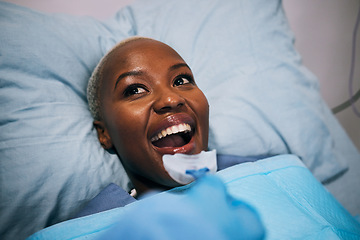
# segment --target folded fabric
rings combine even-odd
[[[130,195],[130,194],[120,187],[113,183],[111,183],[104,189],[94,198],[90,201],[88,205],[77,214],[74,218],[82,217],[85,216],[104,211],[112,209],[118,207],[122,207],[135,201],[137,200]]]
[[[223,208],[217,213],[217,206],[208,211],[206,209],[213,204],[218,204],[217,200],[226,197],[230,203],[244,203],[247,207],[239,212],[246,212],[243,216],[252,216],[252,223],[256,222],[256,215],[247,214],[255,208],[265,229],[266,239],[360,239],[360,225],[324,188],[297,157],[290,155],[282,155],[262,160],[236,165],[221,171],[216,174],[225,185],[218,183],[214,184],[211,180],[197,188],[197,182],[165,192],[153,195],[123,207],[61,223],[43,230],[31,236],[28,240],[53,239],[96,239],[115,234],[124,238],[131,236],[142,236],[141,229],[148,233],[147,237],[157,236],[161,240],[161,234],[175,236],[185,236],[184,229],[195,232],[199,224],[194,219],[204,219],[210,226],[211,222],[216,225],[226,220],[222,214]],[[251,229],[255,237],[261,237],[259,224],[248,226],[241,221],[236,221],[240,230],[247,226],[247,233]],[[229,236],[239,240],[240,233],[236,231],[232,232],[230,225]],[[177,210],[177,203],[180,210],[188,207],[192,210],[184,214]],[[161,219],[161,215],[167,222],[158,224],[152,219]],[[171,221],[176,222],[184,227],[171,227]],[[172,217],[165,215],[167,211],[177,213]],[[146,228],[149,223],[154,229]],[[232,217],[241,219],[241,215]],[[195,214],[189,219],[190,213]]]
[[[134,202],[135,200],[131,195],[122,188],[113,183],[111,183],[104,189],[83,208],[74,218],[82,217],[104,211],[114,208],[119,207],[123,207],[130,203]],[[261,156],[255,157],[244,157],[229,155],[217,155],[217,159],[218,171],[234,165],[246,162],[250,162],[258,160],[266,157]]]
[[[111,182],[128,189],[129,180],[116,154],[110,154],[103,150],[98,141],[97,136],[92,124],[93,120],[86,103],[86,86],[90,75],[99,60],[110,47],[120,39],[130,36],[131,24],[124,21],[121,30],[112,31],[111,23],[105,23],[89,17],[78,17],[62,14],[46,14],[5,2],[0,2],[0,176],[0,213],[0,239],[22,239],[45,227],[68,219]]]

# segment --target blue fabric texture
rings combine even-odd
[[[114,240],[124,237],[128,239],[152,239],[156,240],[163,239],[224,239],[233,239],[256,240],[264,239],[265,231],[257,213],[254,209],[244,202],[234,198],[228,194],[225,186],[219,178],[210,175],[202,177],[185,193],[183,192],[181,196],[174,194],[166,194],[158,196],[154,196],[139,202],[139,204],[130,211],[126,212],[113,227],[103,235],[100,235],[98,239]]]
[[[123,207],[135,201],[135,199],[126,191],[120,187],[113,183],[111,183],[104,189],[93,199],[73,218],[81,217],[97,213],[118,207]],[[263,156],[259,157],[243,157],[231,155],[217,155],[217,159],[218,171],[234,165],[246,162],[252,162],[264,158]],[[194,175],[197,177],[207,172],[205,169],[201,169],[199,173]]]
[[[120,187],[113,183],[111,183],[103,190],[93,199],[92,199],[86,207],[75,216],[75,218],[81,217],[108,210],[119,207],[123,207],[135,201],[136,201],[136,199],[132,197],[129,193]]]
[[[112,181],[127,190],[129,180],[117,157],[106,152],[101,148],[92,125],[92,118],[87,106],[86,95],[87,81],[94,67],[107,50],[120,39],[129,36],[132,26],[124,21],[117,31],[112,30],[111,23],[103,23],[89,17],[76,17],[65,15],[51,15],[45,14],[4,2],[0,2],[0,189],[0,239],[23,239],[34,232],[52,224],[68,219]]]
[[[210,177],[186,186],[153,195],[123,207],[57,224],[34,234],[27,240],[55,239],[112,239],[107,237],[119,236],[131,239],[146,236],[146,239],[173,239],[198,239],[197,231],[214,234],[201,239],[242,239],[241,231],[252,236],[261,237],[261,226],[265,229],[265,239],[358,239],[360,235],[360,225],[324,188],[298,158],[292,155],[281,155],[253,162],[239,164],[216,173],[217,178]],[[226,237],[220,238],[215,234],[223,233],[224,228]],[[240,232],[234,227],[233,222],[239,227]],[[188,233],[193,233],[194,238],[189,237]],[[182,235],[185,238],[175,238]]]
[[[270,157],[271,156],[261,156],[245,157],[233,155],[222,154],[218,154],[217,157],[217,161],[218,171],[222,170],[229,167],[246,162],[253,162],[262,159]]]
[[[346,151],[336,139],[346,135],[339,124],[333,122],[334,117],[320,95],[318,79],[302,65],[301,58],[294,48],[294,39],[280,1],[246,0],[224,2],[219,0],[203,1],[179,1],[157,0],[149,3],[145,0],[138,0],[129,9],[136,24],[136,34],[158,39],[174,47],[191,67],[194,73],[197,83],[209,100],[210,108],[210,130],[209,147],[219,153],[243,156],[273,155],[290,153],[299,156],[319,181],[325,181],[346,169],[347,163],[343,155]],[[345,144],[351,146],[350,151],[356,158],[360,156],[350,140],[346,140]]]
[[[1,180],[0,211],[0,236],[4,239],[23,238],[42,228],[70,218],[83,206],[112,181],[128,191],[130,182],[117,157],[103,150],[98,142],[86,101],[85,92],[88,78],[99,60],[116,42],[133,35],[141,35],[155,38],[171,45],[184,57],[193,70],[197,83],[207,96],[210,106],[210,126],[209,147],[223,154],[246,156],[273,155],[287,153],[297,154],[319,181],[325,181],[346,169],[348,158],[360,158],[359,154],[320,96],[317,79],[302,65],[300,57],[293,47],[293,36],[289,28],[280,0],[227,0],[182,0],[139,0],[118,12],[115,16],[103,22],[87,17],[76,17],[60,14],[46,14],[0,1],[0,176]]]

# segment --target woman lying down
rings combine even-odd
[[[301,163],[295,156],[279,156],[252,164],[244,164],[235,166],[219,173],[226,180],[226,185],[218,177],[203,173],[212,172],[247,161],[252,161],[267,157],[247,158],[225,155],[216,155],[216,151],[208,151],[209,106],[206,98],[196,84],[191,70],[182,58],[169,45],[147,38],[135,37],[123,41],[110,50],[97,66],[89,82],[88,91],[88,99],[99,141],[103,148],[118,155],[137,193],[130,194],[114,184],[109,185],[80,212],[77,217],[84,216],[134,203],[126,207],[90,217],[77,219],[37,234],[32,239],[52,239],[60,233],[67,239],[78,238],[80,235],[87,239],[97,236],[107,239],[168,239],[264,239],[265,235],[269,239],[340,239],[357,239],[360,234],[360,226],[350,214],[346,212]],[[171,190],[145,198],[148,192]],[[254,205],[256,209],[241,200],[244,196]],[[239,175],[240,170],[250,171],[249,175]],[[194,184],[187,184],[199,178]],[[268,163],[277,162],[276,166]],[[135,202],[139,198],[143,199]]]
[[[215,151],[207,152],[208,144],[209,120],[209,107],[206,97],[196,84],[191,69],[175,50],[163,43],[149,38],[135,37],[122,41],[106,54],[97,66],[89,82],[88,91],[88,102],[94,118],[94,125],[97,131],[99,140],[104,149],[115,151],[119,157],[135,189],[132,195],[138,197],[151,190],[162,191],[186,184],[194,180],[193,175],[178,171],[187,168],[190,163],[192,169],[202,170],[214,172],[229,166],[246,161],[253,161],[257,159],[220,155],[216,156]],[[136,200],[119,187],[111,184],[106,190],[97,197],[90,206],[96,205],[96,210],[86,209],[78,215],[83,216],[99,211],[122,206]],[[116,198],[112,202],[106,198]],[[194,159],[187,155],[196,155]],[[108,194],[108,192],[117,192],[117,194]],[[106,207],[107,203],[114,204]],[[187,154],[180,155],[175,153]]]

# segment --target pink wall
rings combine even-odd
[[[356,0],[283,0],[284,7],[288,17],[291,26],[296,36],[296,47],[302,56],[304,64],[317,76],[320,82],[321,94],[331,109],[349,98],[348,86],[349,72],[350,74],[352,36],[358,12],[360,1]],[[343,126],[359,150],[360,150],[360,120],[350,108],[349,108],[335,115]],[[360,87],[360,28],[357,35],[357,45],[354,81],[353,88],[355,93]],[[360,100],[355,105],[360,112]]]

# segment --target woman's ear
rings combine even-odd
[[[97,131],[98,138],[101,144],[104,149],[108,150],[113,147],[113,145],[110,137],[104,123],[101,121],[94,121],[94,123],[93,124]]]

